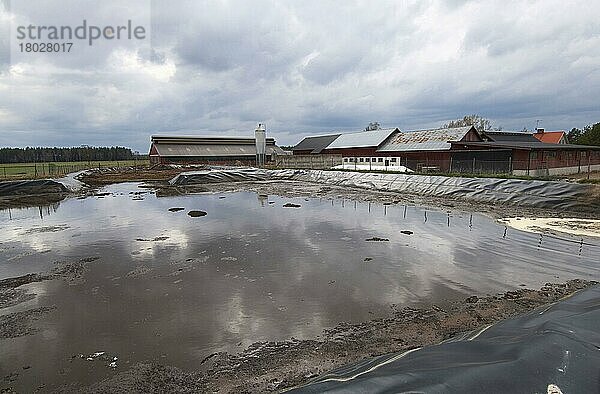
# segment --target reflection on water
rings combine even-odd
[[[0,377],[28,365],[13,385],[27,392],[43,382],[49,388],[71,382],[89,383],[116,372],[101,360],[86,361],[76,355],[104,351],[118,357],[117,371],[140,360],[153,360],[194,370],[203,358],[216,351],[239,351],[254,341],[313,337],[341,321],[362,321],[387,314],[390,304],[442,303],[474,294],[494,293],[526,285],[535,288],[548,281],[562,281],[572,278],[599,279],[595,265],[599,248],[587,239],[583,246],[578,239],[545,237],[513,230],[477,214],[425,210],[420,207],[367,203],[345,200],[293,199],[247,193],[210,194],[160,198],[133,184],[120,184],[103,189],[111,194],[67,201],[41,215],[34,209],[0,211],[0,279],[51,269],[55,260],[75,260],[89,256],[102,257],[90,264],[83,283],[68,283],[54,280],[28,285],[38,298],[0,312],[5,313],[45,305],[57,305],[57,309],[40,320],[41,332],[31,336],[1,341]],[[206,217],[190,218],[186,211],[196,209],[208,212]],[[282,208],[285,202],[300,204],[301,208]],[[185,207],[181,212],[168,212],[170,207]],[[390,241],[367,242],[374,236]]]
[[[43,219],[45,215],[46,217],[52,213],[56,212],[56,211],[60,205],[60,201],[54,202],[41,205],[35,207],[19,208],[15,208],[7,207],[9,208],[0,209],[0,212],[6,214],[9,220],[12,220],[12,216],[13,212],[17,211],[18,212],[24,210],[36,210],[38,213],[40,219]]]

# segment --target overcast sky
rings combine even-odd
[[[150,134],[166,133],[251,135],[258,122],[266,122],[268,133],[283,145],[296,144],[302,136],[340,130],[360,130],[372,121],[404,130],[433,127],[466,114],[479,113],[505,129],[535,128],[537,118],[546,129],[569,129],[600,121],[600,2],[596,1],[313,1],[151,1],[127,2],[127,9],[119,11],[100,9],[106,2],[79,1],[65,8],[62,1],[36,1],[34,7],[16,7],[14,1],[0,0],[0,146],[21,146],[124,145],[143,152],[148,150]],[[31,58],[10,55],[15,18],[40,22],[51,13],[81,20],[80,14],[99,24],[117,23],[122,18],[149,25],[149,36],[142,46],[122,46],[114,41],[80,53]]]

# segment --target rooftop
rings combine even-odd
[[[600,150],[600,146],[565,144],[554,144],[541,142],[534,138],[536,142],[510,141],[500,141],[478,142],[457,142],[452,144],[459,146],[473,146],[507,148],[529,150]]]
[[[369,131],[365,131],[345,133],[341,133],[338,138],[333,141],[327,148],[328,149],[353,148],[368,147],[377,147],[381,144],[393,133],[400,130],[397,128],[389,128],[387,129],[382,129]]]
[[[231,136],[209,135],[151,135],[151,143],[166,144],[164,143],[175,144],[255,144],[255,136]],[[275,144],[275,139],[267,137],[266,139],[266,143],[271,145]]]
[[[443,128],[402,132],[392,137],[385,145],[378,149],[379,152],[396,151],[411,151],[434,150],[449,150],[451,147],[450,141],[461,141],[472,128],[474,127],[470,126],[465,127],[449,128]]]
[[[533,134],[535,138],[542,142],[546,143],[550,143],[559,144],[563,138],[566,138],[566,134],[565,131],[543,131],[545,132],[540,132]]]
[[[292,151],[304,151],[309,150],[315,154],[319,153],[328,146],[341,135],[339,134],[333,134],[329,135],[313,136],[306,137],[295,146],[293,147]]]
[[[492,141],[501,142],[524,142],[535,143],[540,142],[533,135],[531,132],[513,131],[485,131],[484,134],[489,137]]]

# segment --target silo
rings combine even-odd
[[[256,164],[259,168],[265,164],[266,142],[266,129],[265,124],[259,123],[255,131],[256,155]]]

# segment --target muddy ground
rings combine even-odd
[[[98,259],[98,257],[89,257],[72,262],[65,262],[61,261],[55,262],[54,267],[50,272],[44,273],[32,273],[17,277],[0,280],[0,310],[8,307],[12,307],[35,298],[36,295],[20,287],[27,284],[48,280],[59,279],[65,280],[70,283],[78,283],[83,280],[83,276],[86,271],[86,265]],[[14,338],[31,334],[36,332],[34,322],[40,318],[46,313],[50,312],[56,308],[53,306],[45,306],[26,310],[18,312],[0,315],[0,340],[10,338]]]
[[[0,209],[50,205],[58,202],[69,196],[69,191],[65,186],[57,182],[40,180],[31,182],[7,181],[0,182]]]
[[[329,370],[375,356],[435,344],[464,332],[478,329],[498,321],[518,315],[557,301],[576,291],[598,283],[574,280],[563,284],[547,284],[539,290],[523,289],[502,294],[480,298],[473,296],[443,309],[435,305],[422,309],[391,307],[389,317],[369,321],[359,324],[340,324],[312,340],[298,340],[293,338],[279,342],[257,342],[238,354],[218,353],[208,356],[198,367],[197,371],[189,372],[170,366],[151,363],[140,363],[123,372],[89,387],[77,388],[78,392],[106,393],[143,392],[219,392],[228,393],[281,391],[306,382]],[[75,387],[69,386],[59,391],[74,391]]]
[[[504,319],[518,315],[557,301],[596,282],[574,280],[561,284],[548,284],[539,290],[523,289],[493,296],[482,297],[474,296],[442,308],[435,305],[419,309],[392,306],[388,317],[355,324],[342,323],[311,340],[290,339],[282,342],[257,342],[238,354],[220,353],[210,355],[198,365],[195,371],[189,372],[171,366],[152,363],[140,363],[105,380],[88,387],[61,387],[59,392],[248,392],[280,391],[306,382],[329,370],[373,356],[434,344],[466,331],[474,330]],[[245,190],[263,195],[354,200],[384,204],[417,205],[441,209],[449,209],[483,213],[495,218],[511,216],[539,216],[598,218],[598,212],[573,212],[475,203],[431,197],[372,191],[290,181],[216,184],[185,188],[174,188],[166,182],[183,169],[172,169],[160,170],[103,171],[85,175],[82,179],[92,187],[82,194],[93,193],[94,188],[112,183],[146,181],[148,187],[156,190],[157,196],[164,196],[188,193],[221,193]],[[35,296],[20,287],[29,283],[47,280],[82,281],[86,266],[97,258],[91,257],[73,262],[57,262],[50,272],[0,280],[0,310],[30,300]],[[0,340],[36,333],[36,321],[54,310],[53,305],[0,316]],[[30,199],[30,205],[40,205],[36,199]],[[3,380],[10,382],[10,375]]]

